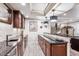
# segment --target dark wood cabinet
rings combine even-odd
[[[45,55],[47,56],[51,56],[52,55],[51,52],[52,52],[51,48],[51,44],[48,43],[50,42],[45,41],[45,45],[46,43],[45,48]]]
[[[18,56],[23,56],[24,53],[26,49],[27,41],[27,37],[26,35],[23,39],[19,39],[21,40],[17,43],[16,49],[17,53],[15,54]]]
[[[23,28],[24,30],[25,26],[25,18],[22,14],[21,17],[21,28]]]
[[[17,43],[17,56],[22,56],[23,54],[23,42],[21,41]]]
[[[24,52],[26,50],[27,40],[28,40],[28,36],[26,35],[24,38]]]
[[[21,16],[20,11],[14,10],[13,13],[13,27],[16,28],[21,28]]]
[[[75,37],[71,38],[70,42],[71,44],[71,48],[77,51],[79,51],[79,37],[77,36],[73,36]]]
[[[13,10],[9,9],[8,10],[9,15],[8,18],[8,24],[12,24],[13,18]]]
[[[8,7],[6,3],[3,3],[0,5],[1,8],[3,8],[1,9],[2,11],[0,11],[0,22],[5,23],[5,24],[12,24],[12,13],[13,12],[12,9]],[[3,10],[2,9],[3,9]]]
[[[44,54],[45,52],[45,41],[42,37],[38,36],[38,40],[39,44],[40,45],[43,52]]]
[[[25,17],[20,13],[21,12],[17,10],[13,10],[13,27],[16,28],[24,28],[25,24],[24,21],[25,23]]]
[[[51,55],[56,56],[67,56],[67,46],[66,45],[68,44],[62,44],[58,45],[52,45],[51,47],[52,51]]]
[[[40,46],[42,50],[46,57],[47,56],[67,56],[67,43],[59,44],[54,44],[47,41],[46,38],[42,37],[43,36],[38,35],[38,41]]]

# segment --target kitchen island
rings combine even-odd
[[[67,44],[68,46],[67,41],[61,40],[59,39],[61,38],[57,38],[53,37],[51,39],[50,35],[38,35],[38,41],[40,46],[42,50],[46,56],[64,56],[68,55],[67,52]]]

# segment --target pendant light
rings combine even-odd
[[[46,18],[45,16],[46,20],[45,22],[44,20],[44,24],[48,24],[47,16]]]
[[[52,22],[56,22],[57,20],[57,16],[54,15],[54,11],[56,10],[52,10],[53,12],[53,16],[50,16],[51,23]]]

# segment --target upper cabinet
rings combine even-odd
[[[23,28],[24,30],[25,26],[25,18],[22,14],[21,17],[21,28]]]
[[[9,8],[8,7],[6,4],[1,3],[0,6],[0,22],[7,23],[7,24],[11,24],[12,22],[12,10]]]
[[[8,19],[8,24],[12,24],[13,18],[13,10],[9,9],[8,10],[8,14],[9,12]]]
[[[25,20],[24,16],[21,14],[19,10],[13,10],[13,27],[16,28],[24,28],[24,27],[25,23],[24,25]]]
[[[9,7],[11,6],[5,3],[0,3],[0,22],[6,23],[14,26],[12,27],[15,28],[25,28],[25,18],[22,13],[18,10],[16,10],[11,7]]]

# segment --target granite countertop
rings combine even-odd
[[[45,37],[45,41],[46,40],[51,44],[63,44],[68,43],[66,41],[57,39],[58,38],[52,38],[48,36],[42,35],[41,35],[44,39]]]
[[[11,42],[7,45],[9,46],[6,46],[6,41],[2,41],[1,43],[0,41],[0,56],[5,56],[17,45],[13,43],[15,43],[16,42],[12,43]]]
[[[79,36],[74,36],[71,38],[78,39],[79,39]]]

